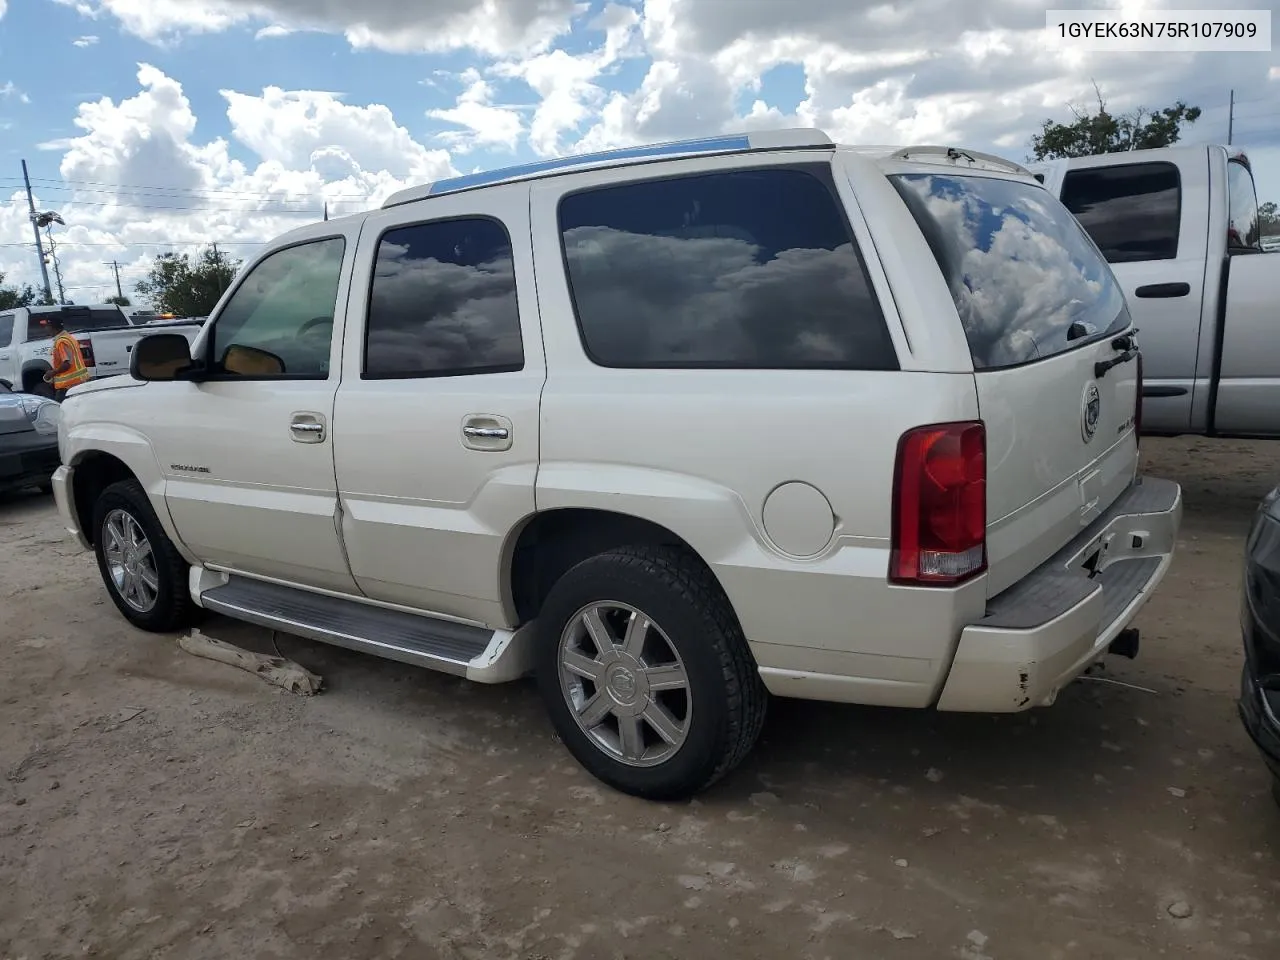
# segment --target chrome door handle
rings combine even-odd
[[[509,432],[506,428],[500,427],[488,427],[464,426],[463,431],[464,435],[471,438],[482,439],[497,439],[504,440],[509,437]]]
[[[290,431],[295,442],[316,444],[324,442],[326,435],[326,428],[325,424],[318,414],[295,414],[290,424]]]

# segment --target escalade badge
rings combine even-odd
[[[1081,424],[1082,436],[1085,442],[1090,442],[1096,432],[1100,416],[1101,399],[1099,390],[1095,382],[1091,381],[1086,387],[1083,395]]]

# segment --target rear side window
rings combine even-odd
[[[14,326],[14,315],[9,314],[7,315],[0,315],[0,348],[11,346]]]
[[[1228,163],[1229,217],[1228,246],[1233,249],[1258,249],[1260,236],[1258,207],[1254,180],[1250,171],[1244,164],[1233,160]]]
[[[1063,204],[1076,216],[1110,263],[1173,259],[1177,257],[1180,217],[1181,188],[1177,165],[1165,162],[1110,166],[1069,172],[1065,176],[1061,196]]]
[[[364,375],[367,380],[492,373],[521,370],[524,360],[516,293],[512,246],[506,229],[494,219],[469,218],[422,223],[389,230],[380,240],[370,296]]]
[[[978,176],[911,174],[890,177],[919,225],[941,269],[962,322],[975,368],[985,370],[1017,365],[1052,356],[1127,328],[1129,319],[1123,295],[1111,271],[1074,218],[1048,192],[1033,184]]]
[[[558,213],[569,280],[584,347],[594,363],[611,367],[790,369],[819,368],[879,370],[898,369],[897,357],[825,164],[694,175],[591,189],[564,197]]]

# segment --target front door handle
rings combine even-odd
[[[467,448],[484,451],[504,451],[511,449],[513,428],[510,421],[503,416],[484,414],[472,414],[463,418],[461,428],[462,442]]]
[[[319,443],[325,441],[326,431],[323,415],[311,413],[298,413],[293,415],[290,425],[293,441],[304,443]]]

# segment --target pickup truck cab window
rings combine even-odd
[[[291,378],[326,379],[328,372],[334,326],[334,312],[345,247],[345,239],[334,237],[299,244],[277,251],[255,265],[238,287],[215,321],[209,337],[210,373],[216,376],[283,376]]]
[[[524,364],[511,241],[504,226],[496,219],[474,217],[423,223],[387,230],[379,242],[370,296],[363,375],[365,379],[428,377],[518,371]]]
[[[1181,186],[1178,166],[1162,161],[1108,166],[1068,171],[1061,190],[1061,201],[1077,218],[1110,263],[1177,259],[1181,212]]]
[[[0,315],[0,348],[7,347],[11,345],[14,326],[14,317],[11,313],[7,315]]]
[[[1229,212],[1228,247],[1233,250],[1259,250],[1260,229],[1255,184],[1250,169],[1236,159],[1228,162],[1228,202]]]

